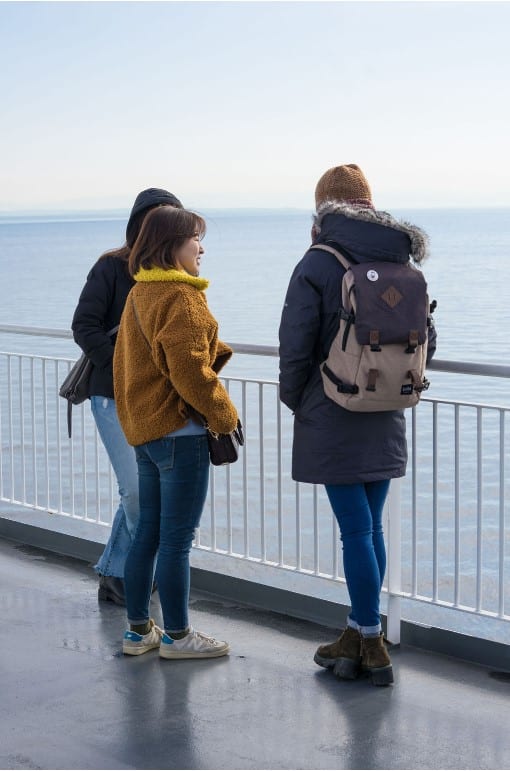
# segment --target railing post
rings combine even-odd
[[[391,480],[386,509],[387,513],[387,522],[386,526],[387,538],[387,581],[388,593],[387,616],[387,640],[393,644],[400,644],[401,603],[401,478]]]

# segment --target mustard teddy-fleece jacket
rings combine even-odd
[[[219,434],[233,431],[237,424],[237,412],[217,374],[232,356],[232,349],[218,339],[218,325],[208,308],[204,292],[209,281],[178,270],[148,269],[141,269],[135,276],[136,283],[129,295],[123,313],[114,352],[114,390],[118,416],[128,442],[134,446],[158,439],[184,426],[188,418],[186,403],[203,415],[211,429]]]

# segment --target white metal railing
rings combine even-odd
[[[387,515],[388,572],[384,591],[388,593],[389,638],[399,640],[400,602],[404,598],[510,621],[509,600],[505,579],[505,563],[508,538],[507,520],[506,425],[509,407],[426,397],[418,408],[409,412],[409,469],[406,479],[392,482]],[[290,470],[292,417],[279,401],[278,383],[271,379],[232,377],[222,379],[240,411],[248,442],[238,463],[212,472],[208,501],[194,548],[332,581],[344,581],[339,552],[339,534],[322,487],[292,483]],[[73,439],[67,439],[66,403],[58,397],[58,386],[73,363],[71,359],[0,351],[0,500],[87,523],[110,524],[118,503],[112,472],[87,404],[73,408]],[[435,361],[433,370],[510,378],[510,367]],[[68,338],[69,332],[0,325],[0,332]],[[237,353],[276,356],[277,348],[232,344]]]

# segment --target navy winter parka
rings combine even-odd
[[[280,323],[280,399],[294,412],[294,432],[292,466],[292,478],[297,481],[322,484],[349,484],[401,477],[405,474],[407,459],[406,429],[403,411],[364,413],[348,412],[325,395],[319,366],[326,358],[338,328],[341,303],[341,286],[344,270],[334,255],[321,250],[314,250],[312,245],[297,265],[290,280]],[[405,263],[411,256],[416,264],[426,258],[428,237],[418,228],[396,220],[387,213],[326,201],[320,208],[315,220],[316,243],[328,244],[338,249],[353,262],[360,263],[377,260]],[[436,334],[432,324],[429,328],[428,362],[432,358],[436,345]]]
[[[90,271],[82,291],[73,317],[72,326],[74,340],[91,360],[94,366],[91,374],[89,386],[89,396],[98,395],[114,399],[113,380],[113,358],[116,335],[108,336],[107,332],[118,325],[130,290],[135,283],[129,274],[126,261],[110,254],[99,259]]]

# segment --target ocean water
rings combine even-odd
[[[438,358],[504,364],[508,361],[510,317],[510,209],[482,210],[438,210],[392,211],[395,216],[420,225],[430,236],[431,257],[423,266],[431,298],[437,299]],[[211,281],[207,299],[220,324],[220,334],[226,341],[277,346],[280,314],[291,272],[310,244],[311,213],[302,211],[225,211],[203,211],[208,223],[202,272]],[[69,329],[75,305],[89,269],[102,252],[123,242],[126,217],[81,215],[46,218],[0,216],[0,264],[2,272],[0,287],[0,323],[50,327]],[[470,397],[480,396],[493,403],[506,398],[507,381],[470,379],[461,389]],[[230,365],[230,373],[249,367],[264,375],[277,375],[276,361],[240,357]],[[445,378],[434,373],[432,394],[450,393],[451,375]],[[51,350],[75,355],[77,351],[73,344],[51,342]],[[17,350],[31,343],[22,337],[11,341]]]

